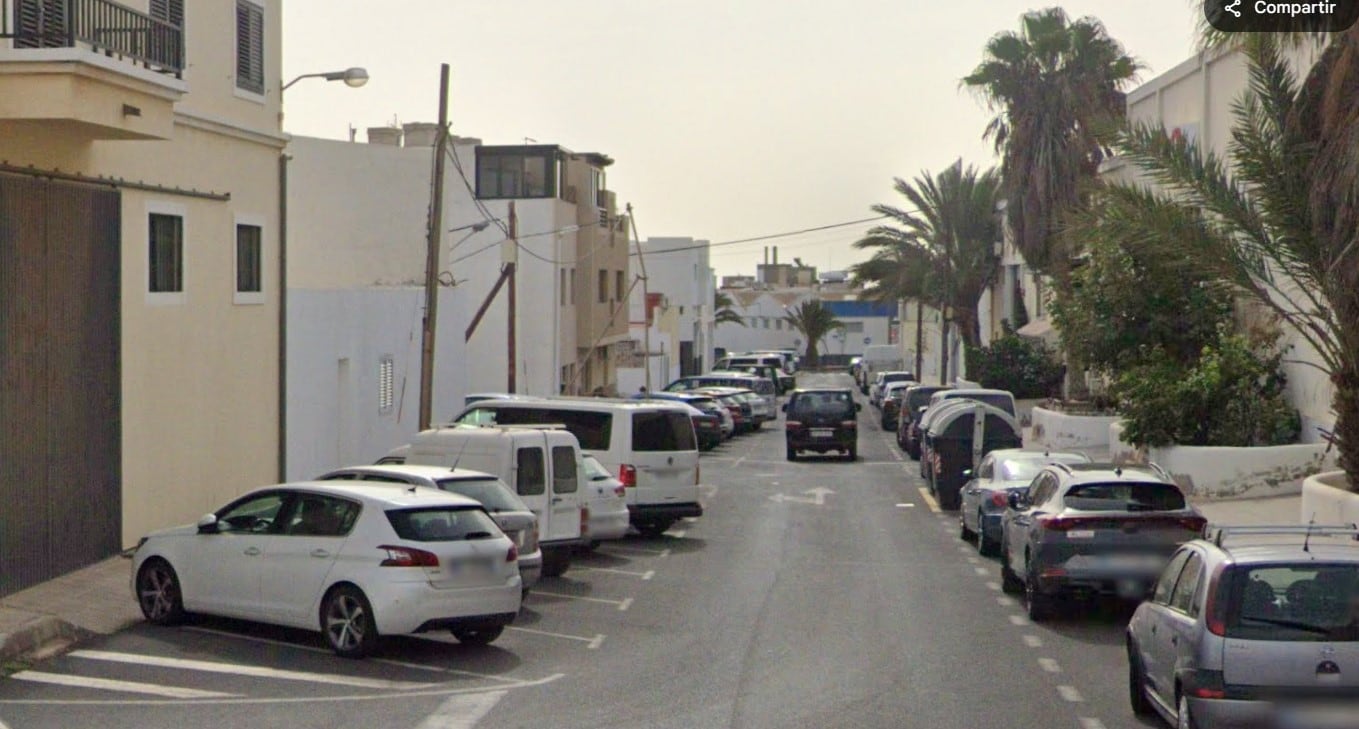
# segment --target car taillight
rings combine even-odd
[[[584,536],[588,535],[589,531],[589,517],[590,513],[588,507],[582,507],[580,511],[580,527],[581,535]]]
[[[1066,531],[1074,529],[1086,523],[1084,519],[1076,518],[1068,518],[1052,516],[1044,516],[1036,519],[1037,525],[1041,528],[1053,531]]]
[[[992,493],[990,500],[993,506],[1001,508],[1007,508],[1009,503],[1008,492],[1000,491]]]
[[[802,428],[803,424],[799,421],[786,421],[786,430],[797,430]]]
[[[389,545],[382,545],[377,548],[387,553],[387,558],[381,562],[380,566],[387,567],[391,566],[400,567],[439,567],[438,555],[427,551],[413,548]]]
[[[538,549],[538,529],[536,521],[522,532],[523,536],[523,540],[520,546],[522,553],[532,553]]]
[[[512,543],[511,546],[508,548],[505,561],[508,563],[516,562],[518,558],[518,550]]]
[[[857,421],[850,420],[846,420],[841,422],[841,427],[848,429],[857,429]]]
[[[1233,573],[1225,570],[1223,564],[1219,564],[1210,578],[1205,609],[1205,622],[1207,630],[1212,634],[1221,637],[1225,637],[1226,633],[1227,610],[1228,602],[1226,598],[1231,588],[1231,577]]]
[[[636,486],[636,468],[628,464],[620,464],[619,480],[624,487],[632,488]]]
[[[1221,671],[1197,669],[1187,672],[1183,685],[1183,690],[1190,696],[1203,699],[1224,699],[1226,695],[1224,676]]]

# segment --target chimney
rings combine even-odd
[[[388,146],[400,146],[403,133],[401,129],[389,127],[368,127],[367,132],[368,144]]]
[[[764,255],[763,257],[763,261],[765,265],[769,265],[769,247],[765,246],[763,250]]]
[[[437,140],[438,125],[434,123],[413,122],[402,125],[405,137],[405,147],[434,147]]]
[[[772,263],[777,266],[778,262],[778,246],[772,246]]]

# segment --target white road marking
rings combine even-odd
[[[83,676],[56,674],[38,671],[22,671],[9,676],[13,679],[45,684],[134,693],[179,699],[196,699],[231,698],[232,694],[147,683],[115,680]]]
[[[607,637],[603,634],[597,634],[593,637],[587,637],[546,631],[515,626],[507,626],[509,630],[530,634],[569,640],[587,643],[587,648],[594,650],[599,648]]]
[[[1012,624],[1018,627],[1025,627],[1031,624],[1030,622],[1026,617],[1018,615],[1012,615],[1008,617]]]
[[[992,581],[987,583],[988,589],[995,591],[999,591],[1002,589],[1002,585],[998,582]]]
[[[0,720],[0,729],[10,729],[10,727],[2,720]]]
[[[1004,607],[1012,607],[1017,604],[1015,599],[1004,595],[996,597],[997,604]]]
[[[791,502],[821,506],[825,505],[826,496],[836,493],[834,490],[824,487],[817,487],[804,492],[807,496],[796,496],[780,493],[770,496],[769,499],[778,503]]]
[[[963,545],[959,545],[958,548],[959,551],[965,553],[970,554],[974,551],[971,547]]]
[[[937,502],[925,487],[920,487],[918,490],[929,509],[936,514],[943,514]]]
[[[470,676],[469,677],[498,681],[510,684],[520,684],[522,680],[499,675],[481,673],[426,664],[422,664],[391,659],[369,658],[368,661],[411,669]]]
[[[621,600],[583,596],[549,592],[534,589],[529,596],[537,595],[605,604],[615,605],[619,611],[625,611],[630,607],[633,602],[633,598],[629,597]]]
[[[628,546],[610,543],[602,545],[600,551],[604,552],[606,547],[609,550],[620,550],[626,552],[632,552],[651,555],[658,557],[667,557],[670,553],[670,549],[656,550],[652,549]]]
[[[914,508],[916,504],[912,503],[897,503],[895,506],[898,508]]]
[[[682,538],[686,536],[688,530],[682,529],[672,529],[667,532],[670,536],[677,538]]]
[[[1070,703],[1084,703],[1084,698],[1075,687],[1067,685],[1057,686],[1057,690],[1062,699]]]
[[[1056,674],[1061,673],[1062,670],[1059,664],[1055,659],[1047,658],[1039,658],[1038,661],[1039,666],[1047,673]]]
[[[989,574],[988,568],[979,566],[974,568],[974,571],[979,575],[984,576]]]
[[[618,569],[613,568],[585,567],[573,567],[574,571],[584,571],[599,572],[637,577],[645,581],[651,580],[655,574],[655,570],[648,570],[644,572]]]
[[[976,565],[980,564],[980,559],[974,556],[970,556],[965,560],[971,564]]]
[[[1027,634],[1022,637],[1024,643],[1031,648],[1040,648],[1044,645],[1042,640],[1039,636]]]
[[[1079,724],[1081,725],[1082,729],[1106,729],[1106,728],[1102,721],[1096,718],[1091,718],[1083,717],[1078,719]]]
[[[158,656],[94,650],[78,650],[70,653],[69,657],[128,664],[283,680],[299,681],[374,689],[403,690],[415,690],[429,688],[433,684],[395,681],[360,677],[297,671],[250,665],[213,662]]]
[[[473,729],[480,720],[493,709],[505,695],[504,691],[450,697],[445,701],[419,725],[417,729]]]

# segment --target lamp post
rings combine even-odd
[[[300,80],[308,78],[322,78],[328,81],[342,81],[351,88],[358,88],[364,86],[369,80],[368,72],[362,67],[352,67],[344,70],[338,71],[304,74],[300,75],[283,85],[282,90],[286,90]]]

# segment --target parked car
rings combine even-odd
[[[1134,714],[1160,717],[1182,728],[1254,727],[1324,729],[1356,726],[1355,699],[1359,691],[1359,530],[1352,525],[1337,527],[1291,525],[1211,528],[1207,538],[1186,543],[1170,560],[1148,600],[1139,606],[1127,628],[1129,694]]]
[[[771,414],[777,410],[777,384],[768,378],[741,372],[715,372],[710,374],[682,377],[669,384],[663,389],[668,392],[677,392],[714,387],[731,387],[750,390],[764,399]]]
[[[870,393],[870,401],[875,407],[882,408],[886,393],[886,386],[891,383],[902,382],[915,382],[915,376],[912,372],[901,370],[894,371],[883,371],[878,373]]]
[[[320,631],[337,655],[360,658],[372,650],[379,636],[449,630],[460,642],[483,645],[494,641],[517,614],[522,600],[517,548],[479,503],[466,497],[430,488],[395,489],[381,484],[333,481],[284,484],[253,490],[189,525],[154,532],[141,539],[132,557],[133,594],[148,622],[164,625],[180,622],[187,613],[204,613]]]
[[[693,393],[711,396],[726,408],[729,416],[732,420],[732,435],[744,434],[754,429],[753,410],[751,404],[735,394],[742,391],[734,388],[727,388],[715,387],[688,391]]]
[[[1043,467],[1026,494],[1013,494],[1002,525],[1002,580],[1006,591],[1025,591],[1029,617],[1035,621],[1047,620],[1063,598],[1112,593],[1126,599],[1142,599],[1149,585],[1157,580],[1171,555],[1182,544],[1199,536],[1207,522],[1187,501],[1177,485],[1157,466],[1118,466],[1110,464],[1053,464]]]
[[[691,416],[700,450],[705,451],[715,448],[723,440],[722,425],[724,408],[711,397],[696,394],[659,392],[660,393],[637,393],[629,399],[640,400],[657,400],[680,403],[693,409]]]
[[[657,537],[681,518],[703,516],[699,498],[700,469],[696,435],[688,412],[682,405],[655,401],[645,402],[591,398],[551,398],[538,401],[491,400],[478,403],[459,414],[456,423],[529,426],[559,424],[577,438],[583,452],[594,456],[620,479],[627,491],[632,526],[644,535]]]
[[[443,467],[399,464],[357,466],[331,471],[318,477],[318,481],[354,481],[423,486],[461,495],[477,501],[491,516],[500,528],[516,545],[519,554],[518,565],[525,595],[540,580],[543,560],[539,542],[537,515],[499,478],[492,474],[466,469],[452,469]]]
[[[730,355],[717,360],[713,368],[713,373],[728,372],[737,372],[748,373],[767,378],[775,383],[778,395],[784,394],[795,386],[795,378],[786,370],[782,354],[749,353],[744,355]]]
[[[885,386],[880,413],[880,424],[883,429],[889,431],[895,431],[898,425],[899,415],[906,389],[916,383],[912,380],[890,382]]]
[[[1011,493],[1024,493],[1043,466],[1050,463],[1090,463],[1090,458],[1083,453],[1024,449],[1002,449],[992,451],[982,458],[975,472],[970,469],[963,474],[970,479],[961,490],[960,523],[960,536],[965,540],[975,539],[980,553],[985,556],[998,555],[1001,538],[1001,522]]]
[[[598,459],[591,455],[584,455],[583,460],[583,474],[586,480],[587,505],[589,509],[589,519],[588,547],[597,547],[602,541],[622,538],[627,534],[630,523],[630,514],[628,509],[626,488]]]
[[[852,391],[847,388],[818,388],[814,389],[800,389],[793,391],[784,407],[786,414],[785,431],[787,460],[796,461],[799,452],[808,450],[823,454],[830,451],[842,452],[846,460],[853,461],[857,456],[857,414],[862,406],[854,401]]]
[[[850,359],[846,369],[848,374],[855,378],[856,384],[858,383],[858,376],[863,360],[861,356],[855,356]]]
[[[918,384],[907,387],[900,411],[897,429],[897,443],[914,460],[920,459],[921,432],[919,428],[920,419],[933,394],[942,390],[950,389],[949,386],[925,385]]]

